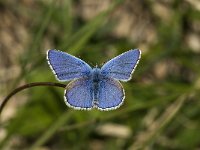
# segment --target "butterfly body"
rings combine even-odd
[[[100,83],[102,77],[101,74],[101,70],[98,68],[93,68],[92,72],[92,76],[93,88],[93,99],[95,104],[99,103],[98,102],[98,94]]]
[[[141,52],[137,49],[135,50],[131,50],[124,53],[112,59],[105,64],[100,68],[92,68],[86,63],[80,59],[71,55],[70,54],[55,50],[49,50],[47,53],[47,58],[49,65],[56,77],[60,81],[66,81],[73,80],[67,85],[64,96],[66,104],[70,107],[77,109],[89,110],[93,108],[96,108],[100,110],[111,110],[120,107],[124,100],[125,96],[124,90],[119,80],[123,81],[127,81],[131,79],[131,76],[140,58]]]

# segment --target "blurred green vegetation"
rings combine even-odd
[[[130,49],[139,48],[142,50],[142,56],[139,64],[134,73],[132,80],[126,83],[122,83],[125,89],[126,97],[124,104],[118,109],[113,111],[103,112],[97,110],[85,111],[78,111],[67,107],[64,102],[63,97],[63,89],[52,87],[35,87],[21,93],[27,100],[23,105],[17,106],[15,114],[9,119],[1,123],[1,128],[6,134],[1,137],[0,149],[98,149],[109,149],[113,150],[124,149],[189,150],[200,148],[200,103],[199,99],[200,81],[200,49],[196,48],[188,42],[191,34],[200,37],[200,11],[196,8],[194,4],[187,1],[159,1],[155,2],[150,0],[139,1],[115,0],[110,1],[109,6],[90,19],[85,19],[80,15],[83,1],[79,0],[73,1],[71,0],[47,1],[38,0],[28,5],[28,2],[24,2],[0,1],[0,11],[6,13],[6,9],[17,16],[23,16],[26,21],[29,39],[21,54],[14,59],[20,69],[19,74],[11,81],[7,81],[8,87],[7,91],[3,93],[5,95],[18,86],[23,82],[29,83],[31,82],[48,81],[57,82],[46,61],[46,49],[58,49],[74,55],[88,62],[91,66],[100,65],[117,55]],[[139,35],[137,40],[131,39],[131,32],[125,36],[121,36],[115,33],[115,27],[122,22],[112,17],[120,8],[124,8],[128,13],[132,13],[129,9],[135,9],[136,13],[130,14],[133,17],[138,15],[139,21],[135,20],[133,27],[138,26],[139,31],[142,27],[140,23],[149,24],[144,27],[154,29],[150,32],[157,38],[149,42],[145,41],[146,36]],[[108,127],[109,132],[103,134],[108,123],[115,127]],[[132,7],[128,7],[126,3],[137,3]],[[20,101],[19,95],[15,101]],[[165,12],[166,8],[170,9]],[[8,53],[12,54],[12,50]],[[128,130],[127,134],[124,130]]]

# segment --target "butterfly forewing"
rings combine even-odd
[[[127,81],[131,79],[131,76],[138,63],[140,58],[141,52],[139,49],[134,49],[136,50],[130,50],[112,59],[102,66],[101,70],[102,74],[103,74],[108,77],[123,81]]]
[[[86,63],[80,59],[64,52],[63,52],[56,50],[48,50],[47,53],[47,59],[50,66],[50,67],[56,76],[59,81],[66,81],[78,78],[82,78],[88,76],[91,72],[92,68]]]

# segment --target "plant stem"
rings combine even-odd
[[[21,86],[15,89],[9,94],[4,98],[0,106],[0,114],[2,113],[3,109],[12,96],[21,91],[25,89],[37,86],[53,86],[65,88],[67,86],[64,84],[57,83],[51,82],[36,82],[32,83],[29,83]]]

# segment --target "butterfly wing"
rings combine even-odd
[[[93,106],[93,83],[91,79],[87,78],[80,78],[82,79],[78,79],[71,82],[67,85],[64,96],[65,100],[65,102],[68,106],[73,108],[76,109],[88,110],[92,108]]]
[[[86,63],[80,59],[71,55],[67,53],[56,50],[48,50],[47,53],[47,57],[48,63],[53,72],[58,80],[61,81],[66,81],[82,77],[84,77],[88,76],[91,72],[92,68]]]
[[[96,105],[97,105],[96,107],[101,110],[111,110],[116,109],[121,106],[124,100],[125,96],[124,90],[121,84],[117,80],[110,78],[104,78],[100,81],[99,86],[98,101]]]
[[[141,51],[138,49],[134,49],[136,50],[130,50],[112,59],[105,64],[103,66],[101,69],[102,74],[108,77],[114,78],[118,80],[125,81],[127,81],[131,79],[131,76],[139,61],[141,55]]]

